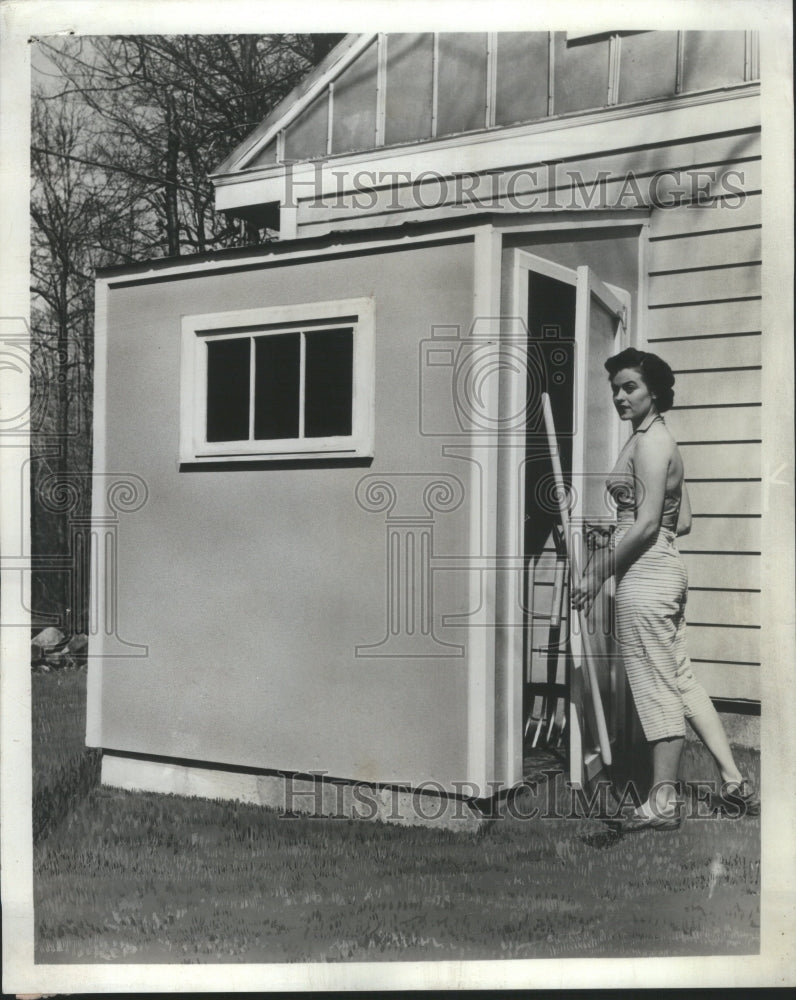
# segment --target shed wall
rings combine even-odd
[[[146,481],[150,498],[141,510],[125,519],[120,532],[118,590],[120,632],[127,641],[148,644],[147,657],[106,659],[102,667],[100,744],[108,749],[224,764],[307,772],[319,768],[332,775],[383,782],[467,780],[467,674],[465,657],[399,659],[354,656],[354,646],[380,642],[386,634],[386,514],[362,509],[354,495],[362,477],[382,474],[402,492],[392,473],[445,474],[466,480],[468,462],[442,458],[437,439],[421,436],[419,423],[420,345],[435,323],[469,326],[473,300],[473,245],[467,242],[271,266],[230,274],[111,288],[107,320],[107,416],[97,433],[104,435],[108,471],[136,473]],[[376,446],[372,467],[178,470],[181,315],[372,295],[376,312]],[[463,643],[462,634],[440,625],[441,616],[469,613],[466,573],[434,574],[435,633],[446,642]],[[467,496],[457,511],[435,515],[433,546],[442,553],[466,554],[469,517]],[[445,393],[425,403],[432,421],[451,407]]]

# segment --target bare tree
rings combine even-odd
[[[342,36],[243,35],[239,36],[115,36],[90,39],[68,38],[42,43],[64,82],[45,99],[52,101],[77,100],[92,112],[91,151],[84,164],[120,174],[137,193],[136,212],[142,217],[140,257],[202,252],[242,242],[238,225],[216,216],[208,174]],[[245,233],[247,243],[263,238],[254,229]]]
[[[48,399],[43,422],[35,441],[32,507],[34,552],[57,561],[70,558],[70,516],[49,500],[54,482],[82,475],[86,485],[78,501],[78,519],[87,514],[90,503],[93,287],[95,267],[162,256],[193,254],[269,238],[269,234],[216,215],[209,173],[343,36],[337,35],[240,35],[236,36],[155,36],[61,37],[37,41],[53,69],[41,69],[41,83],[34,89],[31,151],[32,275],[33,350],[39,361],[34,392]],[[57,614],[65,627],[85,628],[85,594],[70,593],[70,583],[46,570],[34,576],[34,611]],[[66,607],[80,620],[69,622]]]

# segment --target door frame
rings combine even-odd
[[[504,650],[509,666],[505,673],[508,688],[504,693],[506,706],[505,761],[507,785],[511,787],[523,781],[523,691],[525,666],[523,652],[524,619],[520,628],[514,620],[522,606],[522,590],[525,573],[523,535],[525,500],[524,456],[525,444],[523,438],[522,459],[516,454],[516,448],[507,443],[504,447],[511,457],[506,464],[505,495],[501,504],[506,518],[505,539],[512,566],[506,572],[503,621],[506,630]],[[527,330],[529,273],[533,271],[575,287],[575,340],[579,361],[575,393],[582,396],[586,376],[588,352],[588,328],[586,322],[579,320],[584,302],[589,307],[591,295],[595,295],[614,315],[622,314],[620,337],[623,346],[629,346],[635,339],[628,334],[633,327],[631,319],[631,296],[628,291],[602,281],[587,265],[574,270],[521,248],[510,248],[506,271],[506,313],[503,324],[503,333],[516,337]],[[579,785],[589,772],[599,770],[592,759],[583,767],[582,741],[577,714],[570,703],[570,726],[577,726],[574,742],[570,733],[570,779]],[[505,413],[518,414],[524,407],[524,379],[510,378],[507,385]],[[620,449],[622,425],[617,416],[615,432],[612,436],[612,450],[615,459]],[[578,762],[573,761],[573,751],[579,754]]]

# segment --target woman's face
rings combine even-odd
[[[611,384],[614,404],[621,419],[631,421],[634,426],[638,426],[650,412],[654,405],[654,400],[639,370],[634,368],[627,368],[619,371],[611,378]]]

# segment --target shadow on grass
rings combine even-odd
[[[33,839],[34,844],[38,844],[54,830],[100,781],[101,761],[101,751],[88,749],[66,761],[59,767],[48,774],[46,784],[35,783],[32,797]]]
[[[32,825],[34,844],[38,844],[52,832],[100,781],[101,751],[85,748],[85,697],[86,671],[84,667],[63,669],[47,674],[34,672],[32,676],[32,758],[33,762]]]

